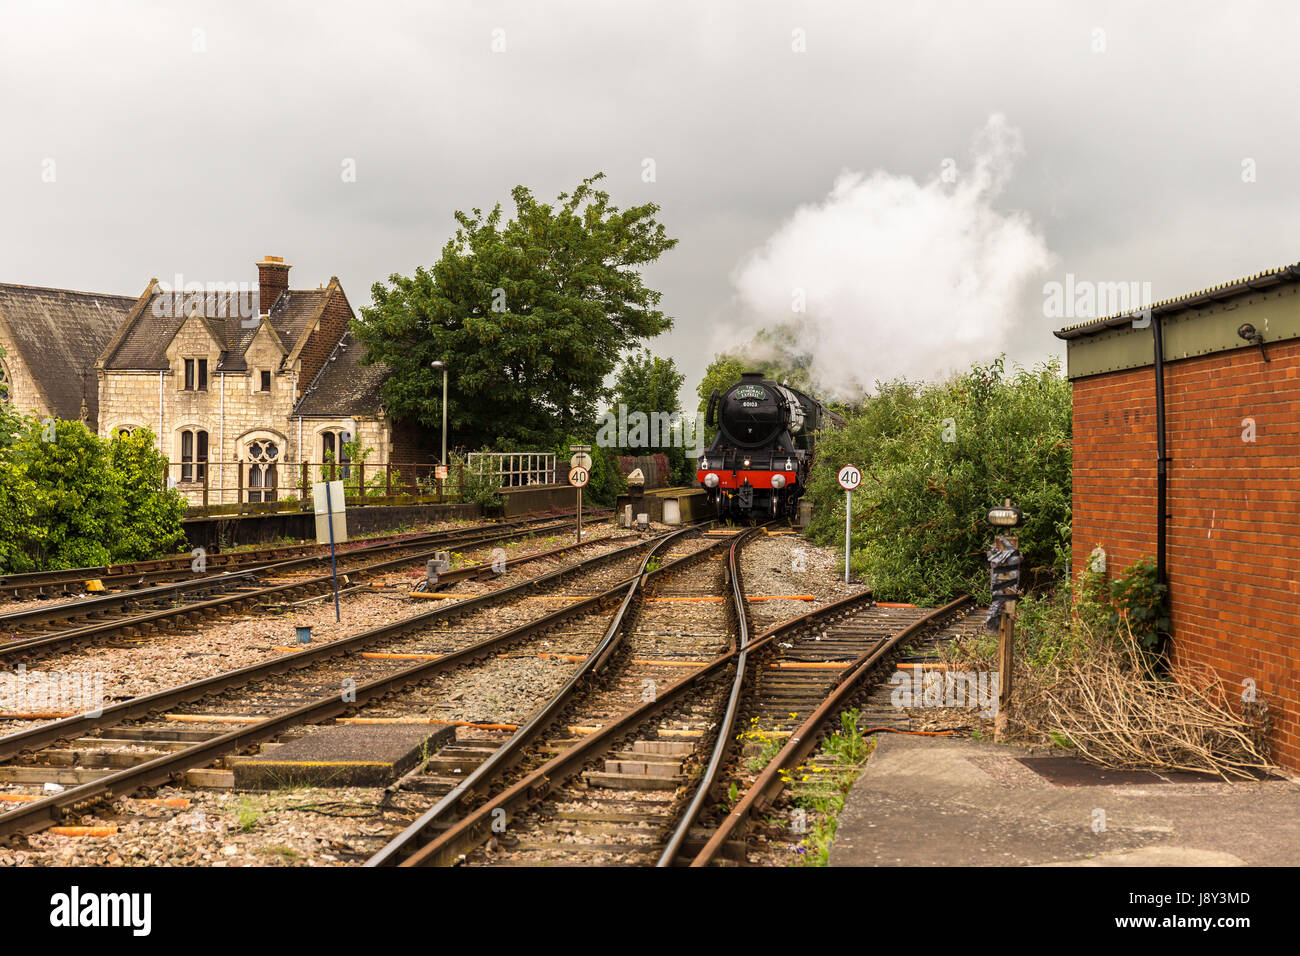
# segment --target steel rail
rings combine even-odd
[[[582,684],[603,668],[619,645],[623,627],[634,599],[650,577],[678,571],[703,559],[726,541],[721,541],[651,572],[645,571],[649,562],[660,548],[692,529],[683,529],[660,540],[646,555],[635,578],[628,583],[622,601],[597,645],[561,688],[485,761],[454,788],[363,864],[368,867],[399,865],[431,841],[430,834],[446,815],[518,763],[526,747],[551,725]]]
[[[286,597],[318,588],[328,588],[334,579],[329,573],[310,578],[274,585],[243,593],[229,593],[205,600],[66,629],[50,634],[18,639],[0,646],[0,660],[46,653],[94,640],[105,635],[190,615],[201,615],[225,609],[236,610],[271,598]],[[430,558],[445,549],[441,543],[433,548],[346,570],[342,575],[362,577]],[[458,542],[463,546],[477,546],[516,537],[527,532],[513,531]],[[239,574],[253,574],[254,569]]]
[[[191,552],[163,557],[102,566],[15,573],[0,575],[0,593],[39,592],[45,589],[81,584],[93,579],[103,580],[106,585],[128,588],[147,580],[160,579],[191,567],[194,557]],[[492,529],[522,528],[529,525],[560,520],[564,515],[547,514],[543,515],[530,514],[508,522],[487,522],[465,528],[424,532],[415,534],[382,536],[375,539],[361,539],[340,547],[339,553],[370,550],[380,546],[404,542],[414,547],[424,542],[438,540],[456,543],[452,538]],[[323,546],[305,541],[297,544],[244,551],[212,552],[204,557],[213,574],[300,557],[324,557],[305,553]],[[591,514],[598,516],[611,513],[607,510]]]
[[[644,541],[529,579],[524,582],[437,608],[344,638],[170,688],[111,705],[95,716],[84,714],[61,719],[48,724],[0,737],[0,760],[71,737],[80,736],[93,729],[106,727],[231,688],[312,664],[418,628],[430,621],[455,616],[515,597],[527,589],[548,584],[616,559],[648,543]],[[578,548],[575,544],[536,556],[522,556],[519,560],[543,557]],[[482,571],[481,566],[466,570]]]
[[[488,837],[498,810],[509,814],[541,800],[556,786],[582,769],[586,763],[607,749],[628,732],[677,702],[678,698],[702,684],[704,680],[732,664],[742,650],[738,647],[700,666],[653,698],[617,716],[603,727],[591,733],[449,826],[430,841],[400,861],[399,866],[449,866]],[[387,846],[381,852],[386,863],[398,862]],[[682,560],[706,555],[710,548]],[[762,645],[761,640],[748,645],[752,649]],[[731,539],[723,539],[720,543],[738,543]],[[426,828],[435,821],[425,821]],[[644,577],[662,572],[663,568]]]
[[[28,804],[0,816],[0,838],[11,834],[36,832],[58,822],[69,809],[88,800],[124,795],[145,787],[159,785],[190,768],[207,764],[216,758],[278,735],[290,727],[323,720],[357,709],[362,704],[424,680],[598,606],[640,578],[640,574],[602,592],[433,660],[420,662],[355,686],[355,700],[344,701],[342,694],[332,694],[211,739]],[[239,684],[249,683],[249,672],[262,671],[257,677],[270,676],[295,665],[304,666],[302,653],[139,698],[106,710],[93,724],[100,728],[185,701],[201,698],[231,685],[231,678],[240,677]],[[416,619],[406,619],[318,649],[338,653],[343,642],[355,646],[363,638],[370,642],[408,630]],[[552,579],[610,556],[606,554],[482,597],[495,597]],[[470,599],[446,609],[438,609],[420,616],[422,622],[479,600]],[[55,741],[80,731],[64,726]],[[13,738],[0,738],[1,745]]]
[[[692,867],[707,866],[717,855],[723,846],[752,815],[770,804],[785,786],[781,770],[799,765],[812,751],[820,739],[825,725],[844,708],[849,697],[858,690],[861,682],[887,654],[906,643],[930,627],[941,624],[972,601],[969,595],[963,596],[911,623],[890,637],[884,639],[861,655],[841,673],[823,701],[792,735],[778,754],[770,761],[690,863]],[[780,625],[782,633],[809,623],[813,613]],[[844,608],[848,602],[840,601],[821,610],[837,607]]]
[[[0,613],[0,628],[48,621],[71,620],[134,604],[155,602],[199,590],[214,590],[236,580],[250,580],[254,575],[279,573],[328,561],[329,553],[293,557],[267,564],[260,564],[234,571],[219,571],[211,574],[197,573],[184,581],[47,604],[32,608]],[[493,528],[480,529],[491,533],[475,535],[458,532],[449,534],[433,533],[403,540],[387,541],[339,552],[339,557],[364,558],[397,550],[443,548],[449,545],[472,546],[519,535],[563,527],[563,522],[552,519],[552,524],[535,528],[500,530]]]
[[[733,540],[729,555],[729,572],[734,609],[737,616],[737,633],[733,649],[738,651],[734,678],[724,714],[712,752],[691,801],[681,815],[675,828],[656,863],[657,867],[671,866],[710,795],[725,761],[725,756],[730,748],[747,671],[750,622],[739,555],[741,546],[759,529],[755,529]]]

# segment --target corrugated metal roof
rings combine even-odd
[[[1153,316],[1197,308],[1235,297],[1245,295],[1286,282],[1300,282],[1300,262],[1267,270],[1242,278],[1226,282],[1197,291],[1152,303],[1148,308]],[[1054,332],[1055,337],[1069,339],[1132,323],[1134,311],[1129,311],[1079,323]],[[1141,313],[1147,309],[1134,310]]]

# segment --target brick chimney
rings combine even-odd
[[[280,294],[288,289],[288,274],[290,267],[281,257],[268,255],[256,265],[259,272],[259,310],[261,314],[268,314]]]

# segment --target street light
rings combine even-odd
[[[447,462],[447,405],[448,383],[448,368],[446,363],[440,360],[436,360],[431,363],[431,367],[436,371],[441,369],[443,374],[442,421],[441,457],[439,463],[445,466]]]

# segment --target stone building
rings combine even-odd
[[[308,480],[320,478],[322,462],[348,463],[344,444],[354,436],[369,453],[367,465],[432,461],[417,431],[392,423],[381,406],[380,390],[388,369],[360,364],[363,350],[347,330],[355,313],[336,276],[315,289],[289,289],[289,264],[270,255],[257,264],[257,285],[236,283],[177,291],[153,278],[138,298],[0,285],[0,344],[5,350],[0,371],[16,407],[43,416],[83,420],[103,437],[142,427],[151,429],[169,463],[169,477],[193,503],[260,502],[301,495],[302,462],[311,463]]]

